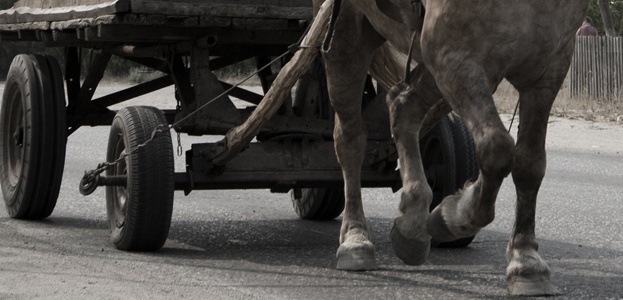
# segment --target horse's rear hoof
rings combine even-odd
[[[436,242],[450,242],[458,239],[450,230],[447,225],[442,214],[442,210],[440,205],[432,211],[429,217],[427,224],[427,230],[428,232]]]
[[[430,252],[431,242],[430,238],[424,241],[415,239],[410,239],[404,236],[397,228],[395,224],[391,231],[390,236],[395,253],[405,264],[417,266],[423,264],[426,260]]]
[[[532,275],[530,276],[514,276],[509,282],[509,294],[513,296],[554,296],[561,295],[560,291],[555,287],[549,283],[549,279],[543,277],[539,275]]]
[[[459,201],[461,201],[461,195],[452,195],[447,197],[431,212],[427,222],[427,231],[436,242],[452,242],[463,238],[475,236],[482,227],[471,224],[471,220],[465,217],[464,213],[459,211],[460,209]]]
[[[374,246],[370,242],[362,243],[356,243],[346,242],[341,244],[337,252],[337,269],[341,270],[360,271],[374,270],[377,269]]]

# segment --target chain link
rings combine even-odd
[[[98,164],[97,168],[89,171],[85,171],[84,175],[80,182],[80,188],[81,192],[86,191],[91,191],[87,193],[90,194],[96,187],[96,181],[98,176],[109,168],[114,166],[118,164],[126,158],[142,148],[146,146],[156,138],[160,134],[168,132],[171,130],[172,126],[167,126],[163,124],[159,124],[152,132],[150,138],[144,142],[138,145],[133,149],[128,152],[123,152],[117,159],[112,162],[103,162]]]
[[[181,157],[183,154],[183,149],[181,143],[181,135],[178,131],[177,134],[177,153],[178,157]]]

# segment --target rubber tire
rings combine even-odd
[[[427,178],[433,190],[433,200],[430,207],[431,212],[446,196],[454,194],[462,188],[468,182],[472,182],[476,180],[479,174],[479,170],[476,159],[474,142],[466,127],[458,115],[451,113],[436,124],[420,141],[420,147],[422,154],[422,159],[425,170],[429,171],[434,168],[438,174],[433,178]],[[468,246],[476,236],[472,236],[454,241],[441,243],[433,241],[433,246],[438,247],[450,247],[455,248]]]
[[[293,191],[289,192],[295,212],[300,218],[308,220],[329,220],[337,218],[344,211],[345,199],[343,188],[301,188],[301,197],[298,199]],[[295,115],[303,117],[313,117],[331,120],[333,117],[333,111],[330,105],[327,91],[326,80],[322,60],[317,58],[308,73],[299,80],[295,97],[300,102],[304,104],[303,108],[295,112]]]
[[[106,176],[121,175],[127,175],[127,187],[106,186],[106,193],[107,212],[111,234],[111,240],[117,249],[131,251],[156,251],[164,245],[168,236],[172,216],[174,193],[174,162],[172,140],[169,132],[157,134],[153,140],[137,150],[137,146],[150,139],[155,129],[160,125],[167,125],[166,118],[161,111],[153,107],[129,107],[119,110],[114,119],[111,127],[107,152],[107,161],[112,162],[116,160],[128,149],[134,149],[133,153],[116,165],[107,169]]]
[[[334,219],[340,215],[344,209],[345,201],[343,189],[337,188],[303,188],[301,191],[301,197],[296,199],[294,191],[290,193],[294,209],[298,216],[303,219],[312,220],[329,220]]]
[[[22,54],[15,57],[10,67],[5,86],[0,116],[0,148],[2,152],[0,163],[0,179],[7,212],[12,218],[36,220],[46,218],[53,212],[58,198],[64,166],[67,137],[65,98],[62,76],[58,63],[54,58],[38,55],[28,55]],[[20,136],[21,147],[16,144],[15,135],[17,131],[16,123],[21,123],[22,130]]]

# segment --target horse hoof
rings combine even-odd
[[[561,295],[560,291],[557,288],[550,284],[548,279],[538,275],[531,275],[527,276],[516,276],[509,280],[509,294],[513,296],[554,296]]]
[[[435,242],[450,242],[469,237],[475,236],[483,226],[472,225],[468,219],[459,210],[459,202],[461,199],[461,195],[453,195],[445,198],[431,213],[427,222],[427,230]]]
[[[430,252],[431,242],[430,238],[424,241],[405,237],[394,224],[390,234],[391,239],[395,254],[406,264],[415,266],[423,264],[426,260]]]
[[[337,253],[337,269],[341,270],[360,271],[374,270],[377,269],[374,246],[370,242],[360,243],[344,242],[339,246]]]
[[[431,236],[433,240],[437,243],[454,241],[458,239],[450,230],[447,224],[442,215],[441,209],[441,205],[432,211],[429,217],[427,224],[427,231]]]

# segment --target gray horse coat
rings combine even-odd
[[[498,191],[504,178],[511,174],[516,187],[517,197],[516,220],[506,253],[508,264],[506,272],[510,295],[552,295],[558,292],[549,282],[550,270],[539,254],[535,234],[536,198],[546,167],[545,138],[550,109],[569,67],[574,47],[575,33],[586,13],[589,0],[525,0],[519,1],[465,0],[423,0],[426,11],[421,30],[417,29],[413,57],[417,64],[409,82],[396,84],[388,93],[387,102],[390,113],[392,134],[400,157],[400,169],[403,185],[399,209],[402,215],[396,219],[391,235],[395,253],[407,264],[418,265],[424,262],[429,253],[431,238],[440,241],[450,241],[474,235],[494,219],[494,206]],[[361,199],[360,173],[366,144],[366,134],[361,115],[361,92],[368,72],[387,85],[396,83],[396,54],[404,55],[409,49],[411,28],[379,11],[375,0],[344,0],[335,28],[331,49],[324,53],[331,102],[336,112],[335,149],[344,174],[346,202],[337,255],[339,269],[364,270],[376,268],[374,247],[370,240]],[[443,100],[463,119],[474,139],[480,172],[478,179],[464,188],[459,194],[447,197],[431,214],[428,209],[433,195],[424,175],[418,143],[425,116]],[[516,143],[509,135],[499,117],[491,96],[502,79],[507,79],[520,93],[520,125]],[[411,1],[391,0],[395,5],[406,10],[411,10]]]

